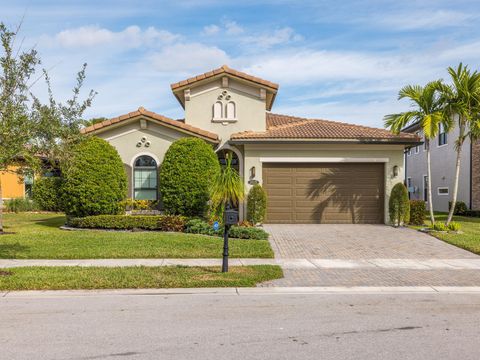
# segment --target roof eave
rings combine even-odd
[[[367,144],[390,145],[404,145],[415,146],[423,144],[423,142],[414,140],[400,139],[394,139],[390,140],[384,139],[320,139],[316,138],[312,139],[307,138],[301,139],[300,138],[290,139],[281,138],[277,139],[268,138],[262,139],[257,138],[255,139],[230,139],[230,143],[239,145],[246,144],[318,144]]]

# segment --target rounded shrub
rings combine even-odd
[[[448,231],[448,227],[443,223],[438,222],[434,224],[433,229],[436,231]]]
[[[461,227],[460,223],[452,221],[452,222],[449,223],[448,228],[451,231],[459,232],[457,231],[459,231]]]
[[[62,190],[62,205],[67,216],[80,217],[98,215],[119,214],[122,210],[120,202],[126,198],[127,188],[127,179],[123,163],[116,149],[105,140],[95,137],[90,137],[83,141],[75,147],[71,160],[67,166],[62,166],[62,173],[64,177],[64,184]]]
[[[421,200],[410,200],[410,219],[409,223],[412,225],[423,225],[425,221],[426,207],[425,201]]]
[[[216,154],[211,146],[201,139],[195,138],[183,138],[174,142],[167,151],[161,167],[160,176],[160,190],[165,211],[170,214],[189,216],[203,216],[207,209],[209,197],[209,192],[212,182],[220,171],[220,165]]]
[[[409,223],[410,217],[410,205],[408,195],[408,191],[403,183],[397,183],[392,189],[389,201],[389,214],[392,225],[396,226],[400,226]]]
[[[267,200],[267,196],[266,192],[260,184],[255,184],[250,190],[248,194],[247,201],[247,217],[248,221],[254,224],[261,223],[264,221],[265,216],[266,212]]]
[[[33,199],[41,210],[50,211],[62,211],[61,200],[61,194],[63,182],[63,179],[59,177],[41,177],[35,180],[32,193],[33,195]]]
[[[467,205],[464,202],[460,201],[455,202],[454,215],[460,215],[462,216],[467,214],[468,213],[468,209]],[[452,204],[451,200],[450,202],[449,200],[449,211],[450,211]]]

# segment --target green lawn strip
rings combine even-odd
[[[58,228],[66,222],[63,214],[21,213],[17,214],[5,214],[5,231],[15,233],[0,236],[0,258],[23,259],[83,259],[106,258],[218,258],[222,256],[223,242],[221,238],[193,234],[154,232],[115,232],[90,230],[80,231],[66,231]],[[250,240],[230,239],[230,257],[235,258],[273,258],[273,252],[268,241],[262,240]]]
[[[259,265],[255,266],[231,267],[228,273],[222,273],[220,267],[116,267],[112,268],[104,267],[24,267],[0,270],[0,290],[55,290],[78,289],[104,289],[149,288],[181,288],[204,287],[252,287],[258,283],[283,277],[283,272],[279,266],[267,265]]]
[[[458,216],[454,216],[453,221],[457,222],[461,225],[460,233],[455,233],[431,232],[430,234],[439,239],[456,246],[480,255],[480,218]],[[448,215],[443,213],[436,213],[435,218],[436,222],[445,222]],[[427,220],[425,225],[430,226],[431,222]],[[416,226],[414,228],[422,228],[425,226]]]

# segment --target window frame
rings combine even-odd
[[[448,186],[444,186],[442,187],[437,187],[437,195],[440,196],[449,196],[449,188]],[[447,192],[445,193],[440,193],[440,190],[445,190],[446,188]]]
[[[428,180],[429,182],[428,175],[423,174],[423,199],[427,204],[428,202]]]
[[[138,155],[135,159],[133,163],[132,170],[132,198],[135,200],[145,200],[156,201],[159,199],[158,188],[158,182],[159,178],[158,173],[158,163],[156,159],[152,156],[144,154]],[[155,177],[155,187],[137,187],[137,182],[136,180],[137,172],[144,171],[147,170],[154,171]],[[137,199],[136,193],[142,191],[155,191],[155,199]],[[144,166],[136,165],[138,160],[143,157],[148,157],[156,165],[148,166]]]
[[[415,148],[415,154],[419,154],[420,150],[420,146],[418,145],[416,145]],[[418,136],[420,136],[420,131],[417,131],[415,134]]]
[[[444,126],[440,122],[439,126],[439,130],[437,146],[440,147],[447,145],[448,145],[447,131],[446,133]]]

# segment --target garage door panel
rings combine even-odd
[[[310,164],[264,164],[263,169],[264,186],[268,195],[267,210],[267,222],[274,223],[383,223],[384,165],[375,163],[335,164]]]

